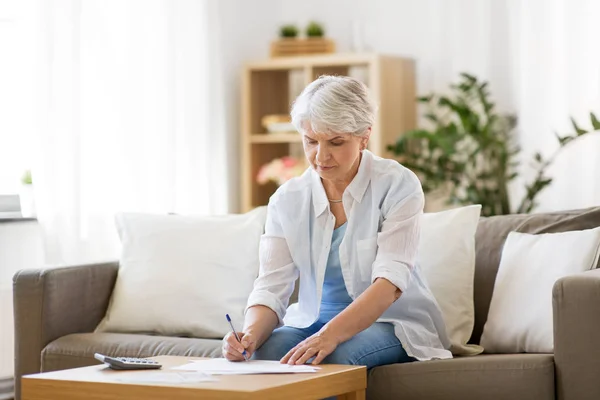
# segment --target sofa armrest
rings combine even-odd
[[[553,287],[554,345],[556,376],[557,400],[575,400],[600,399],[600,385],[598,381],[600,374],[600,346],[598,345],[600,337],[600,268],[559,279]]]
[[[15,393],[18,400],[20,393],[20,377],[25,374],[38,373],[41,367],[41,353],[44,347],[53,340],[71,333],[92,332],[104,316],[106,311],[117,275],[118,262],[105,263],[66,267],[56,267],[44,269],[24,270],[17,272],[13,278],[15,345]]]

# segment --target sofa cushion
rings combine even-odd
[[[400,364],[377,367],[370,371],[368,377],[367,398],[382,400],[439,400],[446,399],[479,400],[483,399],[490,400],[554,400],[554,363],[552,355],[538,354],[491,355],[484,354],[472,357],[462,357],[446,360],[438,360]]]
[[[122,246],[119,271],[106,316],[95,331],[99,333],[137,333],[142,332],[167,336],[181,336],[201,338],[222,338],[231,330],[224,315],[229,314],[240,330],[243,325],[245,308],[259,270],[259,242],[264,229],[267,207],[259,207],[245,214],[213,215],[208,216],[192,215],[168,215],[137,213],[118,213],[115,219]]]
[[[505,243],[495,284],[488,316],[480,342],[486,353],[554,353],[553,326],[553,287],[559,279],[592,269],[597,264],[600,253],[600,227],[592,229],[532,235],[527,233],[511,232]]]
[[[480,216],[481,205],[473,205],[434,213],[426,213],[422,215],[421,224],[421,233],[418,252],[417,263],[420,267],[430,289],[441,309],[451,345],[450,349],[453,355],[475,355],[480,353],[484,350],[478,345],[466,345],[472,334],[474,322],[474,303],[473,290],[475,265],[475,234]]]
[[[476,233],[476,258],[474,291],[475,313],[475,325],[469,343],[479,344],[483,328],[486,322],[504,242],[511,231],[536,234],[562,232],[595,228],[600,226],[600,207],[595,207],[579,210],[573,210],[558,212],[534,214],[519,214],[481,218]]]
[[[170,355],[203,357],[220,357],[222,340],[155,336],[135,334],[105,333],[81,333],[64,336],[48,344],[41,353],[41,368],[43,372],[94,365],[100,363],[93,358],[95,352],[111,356],[144,357],[163,355]]]

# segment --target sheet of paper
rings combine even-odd
[[[132,371],[120,371],[117,380],[122,382],[131,383],[162,383],[179,384],[205,382],[216,381],[217,379],[205,373],[199,372],[170,372],[148,371],[138,372],[140,371],[135,371],[135,373],[127,373]]]
[[[172,369],[194,371],[215,375],[248,374],[269,374],[292,373],[312,373],[316,372],[320,369],[309,365],[291,366],[286,364],[282,364],[277,361],[265,361],[255,360],[236,362],[230,362],[223,358],[214,358],[216,359],[199,360],[195,360],[187,364]]]

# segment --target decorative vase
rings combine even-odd
[[[35,217],[36,215],[34,194],[33,190],[33,186],[28,184],[24,184],[26,185],[22,185],[19,193],[19,197],[22,217],[27,218]]]

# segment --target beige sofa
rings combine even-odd
[[[483,354],[479,356],[377,367],[369,372],[367,396],[371,399],[433,400],[437,399],[534,400],[573,400],[600,399],[600,346],[596,340],[600,334],[600,269],[558,280],[553,292],[555,354]],[[146,334],[93,333],[106,310],[118,270],[118,262],[92,265],[21,271],[14,276],[15,348],[15,361],[17,400],[19,396],[19,377],[25,374],[84,366],[94,364],[93,353],[144,357],[157,355],[220,356],[220,338],[197,338],[163,337]],[[481,219],[477,233],[477,256],[475,286],[476,321],[471,342],[478,343],[487,315],[504,240],[510,231],[541,233],[584,229],[600,226],[600,208],[548,214],[503,216]]]

